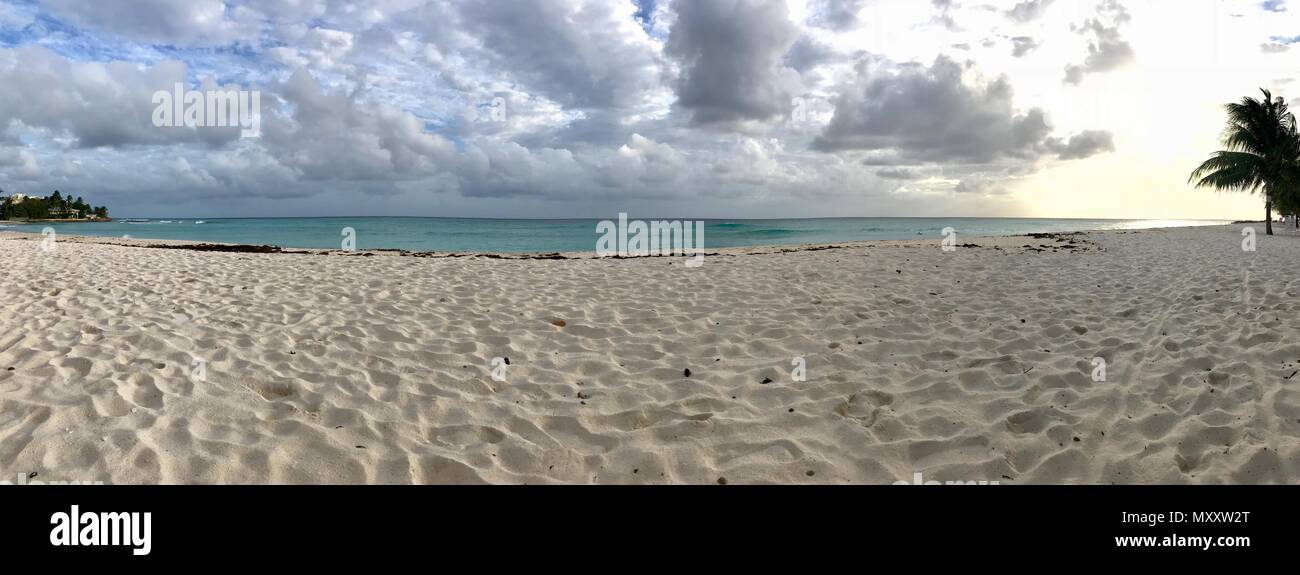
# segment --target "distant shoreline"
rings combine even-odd
[[[68,219],[42,219],[20,220],[0,220],[0,224],[18,225],[38,223],[110,223],[115,220],[112,218],[72,218]]]

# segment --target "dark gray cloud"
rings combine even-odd
[[[0,173],[17,180],[28,180],[38,178],[43,174],[37,158],[31,151],[15,146],[0,146]]]
[[[28,127],[42,128],[70,136],[72,146],[83,148],[116,148],[131,145],[153,145],[199,143],[218,146],[239,138],[239,128],[158,128],[153,125],[153,94],[158,90],[171,91],[176,83],[185,81],[186,65],[176,61],[165,61],[151,67],[140,67],[123,62],[105,64],[74,62],[42,47],[25,46],[10,50],[0,50],[0,98],[0,127],[10,126],[14,121]],[[209,81],[205,88],[218,87]],[[187,89],[198,88],[187,83]]]
[[[807,35],[802,35],[790,48],[784,56],[784,65],[801,73],[806,72],[816,67],[837,59],[837,53],[830,47]]]
[[[967,67],[941,55],[930,68],[913,64],[894,66],[878,61],[863,61],[857,83],[845,88],[835,102],[834,116],[822,134],[813,141],[813,149],[829,152],[853,150],[894,153],[901,162],[953,162],[985,164],[1007,159],[1032,161],[1049,154],[1069,155],[1071,160],[1101,149],[1097,143],[1101,133],[1081,134],[1064,146],[1051,137],[1052,130],[1042,110],[1035,108],[1019,114],[1013,107],[1013,89],[1007,78],[1001,77],[980,85],[969,85],[962,79]]]
[[[809,5],[810,15],[809,20],[812,25],[833,30],[846,30],[856,26],[859,19],[859,13],[867,4],[869,0],[810,0]]]
[[[677,21],[670,33],[664,50],[680,64],[681,74],[676,83],[677,106],[689,113],[694,124],[725,124],[749,121],[766,121],[787,113],[798,84],[797,73],[783,64],[783,58],[798,36],[798,28],[790,21],[785,0],[699,0],[673,3]]]
[[[271,91],[286,103],[292,112],[281,113],[273,103],[263,114],[269,118],[264,127],[264,138],[269,152],[281,165],[294,171],[307,180],[396,180],[431,174],[452,161],[456,154],[455,146],[443,137],[427,132],[418,118],[387,106],[359,101],[349,94],[338,91],[328,92],[306,71],[300,70],[284,82],[270,86]]]
[[[960,31],[961,29],[957,24],[951,13],[952,9],[958,4],[953,0],[931,0],[931,5],[939,12],[935,17],[935,21],[951,31]]]
[[[576,9],[563,0],[513,0],[509,2],[454,2],[459,34],[469,32],[475,39],[475,43],[489,58],[489,65],[515,78],[528,89],[568,107],[621,107],[633,104],[658,83],[659,66],[648,43],[639,41],[629,33],[640,28],[612,3],[596,0],[582,2]]]
[[[905,168],[885,168],[875,171],[877,177],[890,180],[901,180],[906,181],[915,180],[921,178],[918,174]]]
[[[1027,0],[1018,3],[1006,12],[1006,16],[1012,20],[1021,23],[1027,23],[1036,20],[1044,14],[1049,7],[1053,4],[1054,0]]]
[[[1113,137],[1111,133],[1103,131],[1088,130],[1075,135],[1063,142],[1052,140],[1048,147],[1058,154],[1060,159],[1065,160],[1083,159],[1100,153],[1114,151]]]
[[[1025,36],[1018,36],[1010,38],[1013,45],[1012,55],[1018,58],[1023,57],[1040,46],[1034,38]]]
[[[1088,55],[1082,64],[1071,64],[1066,67],[1065,83],[1077,85],[1081,83],[1085,75],[1093,73],[1107,72],[1121,67],[1134,59],[1135,53],[1130,44],[1123,38],[1120,28],[1132,19],[1126,9],[1116,0],[1105,0],[1098,6],[1097,17],[1088,20],[1075,31],[1090,38]]]

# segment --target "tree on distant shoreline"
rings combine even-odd
[[[94,207],[84,202],[82,198],[65,197],[57,190],[48,197],[25,196],[18,194],[6,197],[0,189],[0,220],[85,219],[108,219],[107,207],[102,206]]]
[[[1283,98],[1274,98],[1268,90],[1262,89],[1263,100],[1246,97],[1239,102],[1227,104],[1228,123],[1220,139],[1225,149],[1215,152],[1192,173],[1189,179],[1198,188],[1205,187],[1225,191],[1261,192],[1264,197],[1266,213],[1266,235],[1273,235],[1272,214],[1275,205],[1285,212],[1293,212],[1299,206],[1297,186],[1300,182],[1300,136],[1297,132],[1297,121]]]

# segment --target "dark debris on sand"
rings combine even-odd
[[[144,247],[163,249],[175,249],[195,251],[212,252],[255,253],[283,253],[282,247],[268,245],[217,244],[207,243],[202,244],[152,244]]]

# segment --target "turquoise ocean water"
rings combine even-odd
[[[595,251],[597,219],[490,219],[394,217],[331,217],[327,218],[297,218],[151,219],[144,221],[83,222],[0,225],[3,229],[39,233],[47,225],[60,234],[183,240],[306,248],[339,249],[344,227],[355,229],[357,249],[396,249],[422,251],[526,253]],[[826,243],[888,239],[914,239],[925,236],[941,240],[943,228],[952,227],[962,237],[1073,231],[1126,229],[1225,224],[1229,221],[970,218],[829,218],[825,219],[705,220],[704,247],[713,248],[783,244]]]

